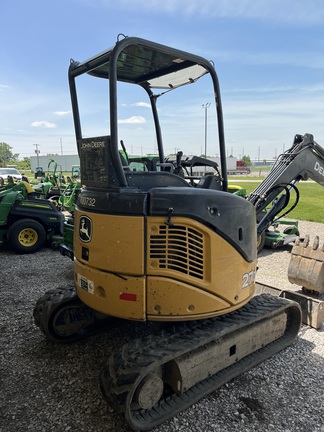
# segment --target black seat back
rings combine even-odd
[[[192,187],[183,178],[172,173],[161,171],[159,172],[125,172],[126,177],[128,184],[128,186],[137,188],[144,192],[146,192],[153,188],[162,187]]]

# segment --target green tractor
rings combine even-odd
[[[80,181],[81,179],[81,174],[80,165],[72,165],[72,169],[71,174],[72,172],[72,178],[71,176],[72,181]]]
[[[53,201],[57,201],[62,192],[61,191],[62,185],[64,185],[64,179],[61,171],[58,171],[58,163],[54,160],[50,160],[48,164],[48,168],[47,172],[44,177],[41,177],[41,181],[39,181],[39,177],[31,181],[32,186],[34,190],[38,195],[40,197],[53,200]],[[51,172],[50,169],[53,163],[53,169]]]
[[[34,189],[26,182],[21,182],[17,184],[9,184],[0,188],[0,241],[4,242],[15,252],[20,254],[33,253],[42,248],[46,242],[53,246],[56,243],[60,243],[63,237],[63,230],[64,216],[57,208],[54,204],[47,200],[36,198]]]
[[[78,195],[79,192],[81,188],[81,182],[79,181],[74,181],[70,180],[62,190],[61,194],[58,198],[58,206],[61,211],[67,211],[73,215],[75,208],[76,202]]]
[[[68,214],[70,215],[66,217],[64,222],[63,237],[63,241],[58,247],[62,255],[70,257],[73,261],[74,256],[73,249],[74,221],[74,213],[78,195],[81,189],[81,178],[80,167],[75,165],[76,166],[72,166],[72,178],[68,178],[68,181],[66,185],[58,199],[58,206],[59,210],[70,213]]]
[[[39,166],[35,167],[34,178],[31,182],[31,183],[38,184],[39,181],[42,181],[42,178],[45,177],[45,173],[43,169],[43,167]]]
[[[81,188],[81,176],[80,165],[72,165],[71,176],[67,176],[66,182],[62,188],[60,196],[58,198],[58,206],[61,211],[66,211],[70,213],[72,217],[75,209],[76,199],[77,201],[78,194]]]

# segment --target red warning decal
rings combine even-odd
[[[119,298],[121,300],[131,301],[135,301],[137,300],[137,296],[136,294],[128,293],[120,293]]]

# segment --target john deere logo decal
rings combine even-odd
[[[90,218],[86,216],[81,216],[79,222],[79,238],[84,242],[90,242],[92,234],[92,222]]]

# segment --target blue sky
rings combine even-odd
[[[295,134],[313,133],[318,144],[324,145],[324,4],[322,0],[89,0],[0,0],[2,37],[0,55],[0,142],[6,142],[20,158],[33,155],[37,143],[42,154],[53,153],[76,154],[76,150],[67,75],[70,58],[82,61],[112,46],[119,33],[141,37],[197,54],[214,61],[221,85],[227,152],[237,157],[248,155],[253,159],[272,159],[291,145]],[[166,154],[180,148],[187,154],[202,154],[204,144],[204,103],[211,102],[207,92],[200,88],[185,103],[182,92],[174,91],[169,108],[167,99],[162,103],[160,113],[165,118]],[[120,138],[124,140],[130,153],[146,153],[154,151],[154,137],[147,131],[150,115],[145,105],[144,94],[122,93],[120,114]],[[103,103],[96,100],[97,85],[90,81],[84,85],[84,104],[91,112],[87,121],[86,134],[99,135],[102,131],[96,123],[95,106],[99,110]],[[208,108],[208,155],[213,156],[218,153],[213,140],[212,117],[215,111]]]

